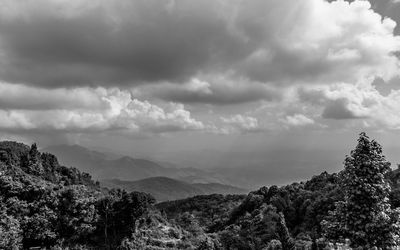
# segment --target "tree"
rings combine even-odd
[[[133,192],[129,193],[124,190],[111,190],[108,195],[97,201],[97,212],[99,217],[97,223],[97,231],[104,241],[104,244],[110,248],[114,248],[119,245],[123,238],[131,236],[136,231],[136,221],[154,205],[155,199],[151,196],[147,194],[138,192]]]
[[[67,187],[59,193],[59,199],[57,219],[58,221],[58,232],[60,237],[71,243],[79,243],[84,242],[95,229],[95,224],[97,221],[97,214],[94,206],[96,199],[95,194],[89,190],[86,186],[80,185]]]
[[[38,176],[41,176],[43,173],[43,168],[41,165],[40,156],[40,152],[38,151],[36,143],[32,144],[24,162],[22,168],[26,173]]]
[[[281,211],[279,214],[279,219],[277,227],[277,231],[280,241],[282,245],[282,249],[289,250],[294,250],[295,248],[295,243],[293,239],[291,237],[287,227],[286,226],[284,215]]]
[[[22,244],[21,245],[22,239],[22,230],[20,229],[20,225],[19,221],[14,218],[13,217],[6,214],[5,211],[0,211],[0,249],[20,249]]]
[[[267,247],[262,250],[282,250],[282,245],[280,241],[275,239],[269,242]]]
[[[189,213],[190,212],[185,212],[176,219],[178,220],[178,224],[193,235],[196,236],[203,234],[204,234],[204,232],[200,226],[197,219],[196,219],[194,215]]]
[[[45,205],[41,207],[35,207],[39,204],[32,204],[35,210],[38,209],[32,216],[24,218],[21,224],[21,227],[23,231],[23,242],[24,248],[39,246],[48,248],[52,246],[56,243],[59,236],[55,230],[57,215],[55,211],[49,208]]]
[[[399,229],[398,212],[391,209],[389,200],[390,187],[384,176],[390,171],[390,164],[382,154],[382,147],[374,140],[370,140],[366,133],[361,133],[359,137],[357,146],[344,161],[344,170],[340,173],[341,177],[340,186],[345,194],[344,201],[336,202],[336,209],[332,212],[330,217],[324,224],[328,237],[336,240],[340,238],[349,238],[353,246],[358,247],[358,246],[371,248],[377,247],[386,249],[395,246],[399,243]]]

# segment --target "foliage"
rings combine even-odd
[[[268,244],[268,246],[264,249],[269,250],[282,250],[282,245],[280,241],[278,240],[271,240]]]
[[[144,249],[142,250],[151,249],[188,249],[209,250],[218,249],[219,243],[217,239],[211,235],[205,235],[199,227],[198,231],[194,234],[168,222],[160,213],[154,210],[149,210],[136,222],[135,231],[131,236],[124,239],[121,244],[122,249]],[[192,225],[191,217],[186,217],[188,221],[184,222]]]
[[[21,247],[22,235],[22,230],[21,230],[19,221],[17,220],[13,217],[6,214],[3,210],[0,214],[0,249],[17,249]]]
[[[341,178],[340,187],[345,191],[345,200],[336,203],[336,208],[325,223],[328,237],[337,240],[341,237],[350,239],[353,246],[389,248],[395,246],[400,243],[398,238],[400,233],[399,214],[397,210],[392,210],[389,201],[390,186],[385,177],[390,171],[390,164],[382,154],[382,148],[375,140],[371,141],[365,133],[361,133],[356,147],[345,160],[344,165],[345,169],[341,173]]]
[[[245,250],[272,249],[328,249],[332,248],[349,249],[349,244],[363,248],[375,247],[388,248],[396,244],[399,236],[398,211],[400,204],[400,168],[392,171],[382,154],[381,146],[361,133],[358,145],[345,160],[345,169],[337,174],[322,173],[307,181],[283,186],[263,187],[246,195],[204,195],[156,204],[154,198],[147,194],[116,189],[102,189],[89,175],[78,170],[60,165],[56,157],[52,154],[40,152],[35,144],[30,147],[23,144],[12,142],[0,142],[0,249],[17,249],[33,247],[60,249],[191,249],[204,250],[241,249]]]
[[[282,245],[282,248],[286,250],[294,250],[295,248],[295,243],[290,234],[286,226],[286,224],[284,216],[282,212],[280,212],[279,215],[279,220],[277,228],[277,232],[279,236],[280,241]]]
[[[18,143],[8,142],[0,142],[0,231],[1,237],[0,248],[10,249],[12,245],[16,249],[22,247],[26,248],[33,247],[41,247],[48,248],[56,246],[63,248],[71,246],[109,246],[113,248],[119,245],[123,238],[129,236],[134,232],[137,219],[143,214],[152,208],[155,199],[146,194],[135,192],[129,193],[119,190],[103,190],[91,179],[90,175],[81,172],[74,168],[70,168],[59,165],[56,157],[47,153],[40,153],[35,143],[30,147]],[[104,242],[104,235],[109,235]],[[106,205],[109,201],[111,206]]]
[[[104,245],[114,248],[119,245],[122,239],[131,235],[135,230],[136,221],[148,210],[149,210],[154,202],[154,198],[144,193],[135,192],[127,193],[126,191],[118,190],[112,190],[108,195],[98,200],[96,206],[99,217],[96,230],[96,234],[99,241],[104,239]]]
[[[225,223],[229,218],[230,212],[241,203],[246,196],[244,195],[229,195],[213,194],[211,195],[201,195],[181,200],[171,201],[159,203],[155,206],[160,210],[170,219],[178,219],[179,216],[187,212],[194,216],[201,227],[210,232],[216,231],[216,228]]]
[[[87,237],[91,235],[95,229],[98,217],[98,213],[95,209],[96,199],[92,194],[90,190],[88,190],[86,186],[78,185],[80,186],[69,186],[61,190],[58,195],[59,204],[57,209],[58,213],[57,220],[58,230],[61,238],[65,239],[67,244],[83,243]]]

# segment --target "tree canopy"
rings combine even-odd
[[[351,244],[352,247],[388,249],[399,245],[400,169],[391,170],[389,162],[383,157],[382,147],[375,141],[370,139],[365,133],[361,133],[356,147],[345,158],[343,171],[336,173],[323,172],[307,181],[281,186],[265,186],[246,195],[203,195],[186,199],[155,204],[154,198],[144,193],[102,188],[89,175],[75,168],[62,166],[54,155],[39,151],[36,144],[29,146],[13,142],[0,142],[0,249],[25,249],[30,247],[84,249],[89,247],[109,249],[208,249],[212,250],[235,249],[251,250],[266,249],[327,249]]]
[[[328,236],[336,240],[341,237],[350,239],[353,246],[365,246],[369,248],[377,247],[386,249],[399,244],[399,212],[392,209],[389,200],[391,189],[388,181],[385,177],[391,171],[390,164],[385,158],[383,154],[381,145],[374,140],[370,140],[366,133],[361,133],[358,139],[358,143],[355,149],[351,151],[350,155],[345,158],[344,165],[344,169],[341,173],[339,186],[344,192],[344,200],[340,201],[336,203],[336,209],[332,211],[330,219],[324,223],[326,227]]]

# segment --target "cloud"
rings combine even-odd
[[[377,90],[375,85],[368,83],[355,85],[342,83],[330,86],[311,87],[299,89],[299,96],[301,101],[315,105],[322,108],[321,117],[327,119],[347,120],[362,119],[365,125],[378,129],[400,129],[400,90],[392,90],[388,95],[383,95]]]
[[[19,2],[2,0],[0,12],[1,75],[3,79],[12,82],[21,82],[51,86],[70,85],[116,85],[137,83],[142,81],[179,80],[190,76],[207,65],[214,53],[223,44],[230,44],[231,36],[226,30],[227,26],[220,16],[221,7],[211,1],[204,2],[200,1],[169,1],[161,2],[156,0],[112,1],[49,1],[45,0],[33,1],[28,0]]]
[[[222,122],[228,125],[228,127],[223,127],[222,130],[226,133],[239,132],[243,133],[250,132],[257,132],[261,131],[261,127],[259,125],[257,118],[249,116],[245,116],[238,114],[227,117],[221,117]]]
[[[162,109],[161,107],[151,104],[147,101],[142,102],[138,100],[134,99],[129,104],[126,109],[122,111],[117,123],[119,128],[120,126],[130,128],[132,125],[140,127],[142,130],[159,133],[166,132],[188,130],[201,130],[206,127],[203,123],[192,118],[189,111],[185,110],[184,105],[180,104],[171,103],[167,109]],[[137,122],[134,124],[131,122]]]
[[[171,103],[161,106],[153,104],[147,101],[141,101],[133,98],[129,92],[113,88],[109,89],[101,88],[92,89],[88,88],[66,89],[62,88],[49,90],[41,88],[33,88],[22,85],[12,85],[3,82],[0,86],[0,110],[0,130],[7,131],[40,131],[81,132],[124,131],[130,133],[163,133],[188,130],[202,130],[206,127],[202,122],[195,120],[182,104]]]
[[[357,112],[351,109],[350,105],[349,100],[344,98],[340,98],[340,99],[329,101],[326,106],[322,114],[323,119],[324,118],[331,119],[339,119],[337,120],[344,119],[351,119],[362,118],[366,117],[361,114],[357,114]]]
[[[5,109],[23,109],[36,110],[59,109],[80,109],[91,108],[98,109],[105,108],[106,102],[100,98],[106,94],[105,89],[99,88],[95,89],[87,88],[88,87],[70,89],[62,88],[48,90],[50,89],[32,87],[20,84],[13,84],[2,82],[0,82],[0,108]]]
[[[108,1],[26,0],[22,1],[0,0],[0,110],[2,130],[51,131],[121,131],[151,133],[160,133],[178,131],[212,131],[242,132],[265,131],[267,125],[278,129],[282,122],[291,127],[334,122],[356,120],[396,128],[398,123],[397,91],[393,90],[382,96],[369,82],[379,77],[384,83],[399,76],[400,66],[398,55],[400,48],[400,37],[394,35],[395,22],[374,12],[369,2],[357,0],[350,3],[340,0],[328,2],[323,0],[293,1],[256,0],[249,2],[237,0],[169,0],[161,2],[157,0]],[[299,86],[304,90],[297,96],[302,103],[288,100]],[[204,123],[205,118],[220,124]],[[252,113],[245,110],[260,110]]]
[[[155,85],[151,85],[144,87],[138,88],[139,91],[146,95],[160,98],[164,100],[185,103],[202,103],[220,105],[238,104],[258,101],[261,100],[273,101],[281,98],[282,93],[276,89],[261,83],[249,82],[244,79],[238,79],[234,80],[223,77],[217,77],[206,81],[195,78],[191,79],[189,82],[179,85],[171,83],[167,83]]]
[[[383,19],[371,9],[368,1],[355,1],[350,4],[343,1],[328,2],[314,0],[305,2],[302,7],[295,4],[288,8],[294,12],[291,19],[285,20],[286,28],[282,34],[278,33],[279,40],[272,42],[273,47],[259,49],[252,54],[245,65],[248,74],[256,79],[265,81],[270,80],[280,82],[285,81],[290,84],[292,82],[328,83],[342,81],[353,82],[361,78],[378,75],[386,78],[390,78],[398,73],[398,59],[391,53],[400,49],[400,42],[399,37],[393,37],[394,22],[389,19]],[[298,8],[297,12],[290,8]],[[277,27],[282,28],[278,23]]]
[[[299,95],[301,100],[323,106],[322,118],[331,119],[348,119],[365,118],[369,116],[370,108],[378,104],[379,100],[384,97],[370,84],[366,83],[357,85],[341,83],[333,85],[313,88],[314,87],[304,88],[299,90]]]
[[[309,118],[302,114],[293,114],[295,115],[290,115],[285,117],[282,121],[286,124],[290,126],[296,126],[294,127],[301,126],[311,125],[315,123],[313,119]]]
[[[295,1],[288,0],[276,1],[259,0],[248,2],[239,1],[189,0],[164,1],[150,0],[116,1],[95,0],[89,2],[80,0],[74,1],[27,0],[23,1],[0,0],[0,79],[5,81],[55,87],[62,86],[129,86],[147,83],[170,82],[182,83],[203,74],[220,76],[229,74],[239,79],[244,78],[251,82],[262,82],[279,86],[297,83],[328,83],[341,81],[350,82],[366,77],[377,76],[387,79],[398,73],[399,61],[393,53],[400,49],[400,38],[393,35],[394,22],[375,13],[367,0],[349,3],[340,0],[329,3],[323,0]],[[166,98],[185,99],[184,94],[173,96],[166,94]],[[194,94],[193,99],[202,100]]]

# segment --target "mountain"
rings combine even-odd
[[[95,182],[91,178],[89,174],[81,172],[75,168],[71,168],[60,165],[56,156],[40,152],[35,143],[30,147],[21,143],[6,141],[0,143],[0,249],[151,249],[198,249],[203,240],[207,242],[214,240],[202,232],[195,235],[168,221],[153,205],[155,201],[153,197],[145,193],[103,189]]]
[[[185,181],[190,182],[213,183],[226,183],[223,178],[219,177],[213,173],[208,171],[192,168],[180,168],[171,163],[162,162],[158,162],[146,159],[134,158],[127,156],[117,156],[117,155],[90,150],[84,147],[77,145],[58,145],[45,148],[42,151],[48,152],[57,155],[60,162],[64,165],[77,167],[79,170],[90,173],[94,179],[117,179],[129,181],[133,181],[158,176],[163,176]]]
[[[186,198],[198,195],[217,194],[244,194],[248,191],[237,187],[215,183],[202,184],[196,183],[193,184],[165,177],[153,177],[135,181],[124,181],[116,179],[101,180],[101,185],[110,188],[122,188],[129,192],[133,191],[137,191],[151,194],[157,201],[162,202],[160,201],[174,200]]]
[[[61,165],[56,156],[38,151],[36,144],[29,146],[14,142],[0,142],[0,236],[0,249],[90,249],[208,249],[212,250],[235,249],[332,249],[328,246],[341,244],[347,249],[370,249],[373,243],[384,249],[391,249],[399,246],[398,237],[400,233],[400,169],[391,170],[385,162],[380,146],[374,141],[368,142],[364,134],[348,161],[353,165],[347,165],[342,172],[330,174],[325,172],[306,181],[282,186],[264,186],[246,195],[200,195],[189,198],[155,204],[155,199],[149,194],[129,190],[139,190],[158,195],[192,195],[196,192],[212,192],[226,185],[214,184],[192,184],[165,177],[157,177],[136,181],[109,180],[108,185],[112,187],[124,187],[125,190],[103,188],[88,175],[74,168]],[[346,226],[348,221],[339,219],[358,217],[360,207],[366,207],[367,215],[361,214],[361,219],[376,217],[367,225],[378,228],[368,232],[369,227],[357,226],[357,235],[347,238]],[[367,194],[362,183],[374,187],[380,186],[383,191]],[[353,199],[354,206],[349,202],[348,193],[360,195],[361,199]],[[357,185],[350,186],[342,179],[351,176]],[[377,197],[384,202],[370,206]],[[376,243],[377,236],[390,240]],[[365,239],[371,240],[372,244],[362,245]],[[376,209],[371,215],[369,207]],[[385,170],[377,175],[375,170]],[[223,187],[232,192],[233,187]],[[93,153],[96,158],[103,156]],[[369,184],[377,180],[376,184]]]
[[[18,175],[23,179],[25,178],[30,179],[38,179],[46,181],[52,184],[75,185],[83,185],[93,187],[98,186],[98,183],[94,182],[89,174],[81,171],[73,167],[66,167],[58,163],[58,159],[54,155],[47,153],[40,153],[37,148],[36,144],[34,144],[30,147],[24,144],[10,141],[0,141],[0,163],[4,164],[3,168],[11,172],[10,173]]]

